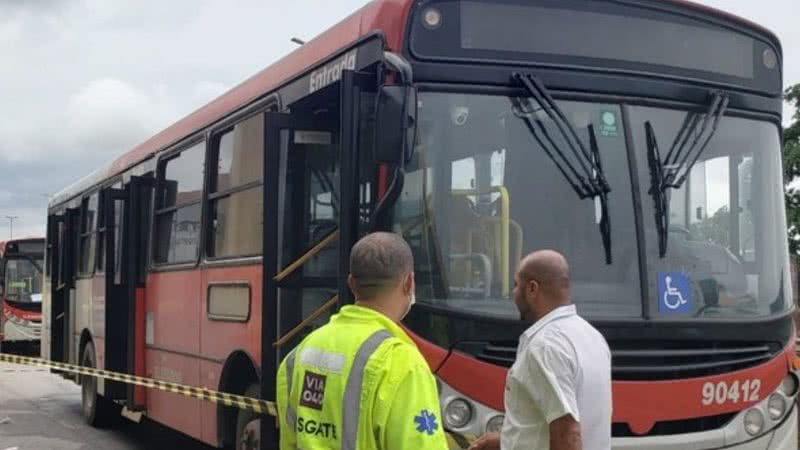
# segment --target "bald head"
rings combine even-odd
[[[531,281],[536,281],[540,286],[544,293],[554,301],[563,302],[569,301],[569,289],[570,285],[569,274],[569,266],[565,257],[556,251],[550,250],[541,250],[529,254],[520,262],[519,275],[520,280],[524,283]]]
[[[380,296],[398,285],[403,278],[413,271],[413,257],[410,247],[400,235],[392,233],[378,232],[367,235],[357,242],[351,250],[350,261],[350,273],[354,281],[353,289],[356,296],[359,300],[370,300]]]

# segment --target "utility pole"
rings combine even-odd
[[[6,218],[9,219],[10,227],[10,239],[13,239],[13,224],[14,220],[18,218],[18,216],[11,216],[7,215]]]

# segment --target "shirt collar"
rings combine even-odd
[[[572,316],[577,314],[576,307],[573,303],[556,308],[537,321],[523,333],[523,338],[527,341],[544,327],[556,320],[567,317]]]
[[[331,318],[331,321],[344,322],[375,322],[388,331],[395,337],[400,339],[409,344],[415,345],[409,336],[400,326],[383,314],[373,309],[357,305],[351,304],[342,307],[339,312]]]

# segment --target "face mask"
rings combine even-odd
[[[401,321],[405,318],[410,311],[412,307],[416,302],[415,292],[412,292],[410,297],[411,297],[408,305],[406,310],[401,319]]]

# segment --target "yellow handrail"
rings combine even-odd
[[[500,220],[501,224],[500,231],[500,251],[501,255],[500,259],[501,291],[503,296],[509,295],[510,291],[510,198],[507,189],[503,186],[493,186],[487,189],[457,189],[451,191],[451,195],[460,196],[479,195],[491,193],[500,193],[501,205]]]
[[[329,244],[338,238],[339,231],[336,229],[314,246],[285,268],[274,277],[274,281],[281,281],[293,273],[294,271],[316,255]]]
[[[292,329],[271,345],[276,348],[280,348],[297,335],[303,329],[335,305],[338,301],[338,294],[336,294],[319,307]]]

